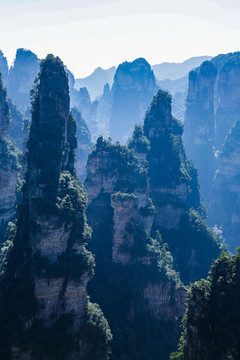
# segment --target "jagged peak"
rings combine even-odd
[[[212,76],[216,76],[218,71],[214,64],[210,61],[204,61],[201,65],[199,69],[199,75],[202,76],[207,76],[205,77]]]
[[[148,111],[147,111],[144,123],[144,132],[148,139],[149,138],[153,136],[154,136],[161,131],[162,126],[169,127],[172,119],[171,112],[171,103],[172,99],[171,95],[167,92],[161,90],[160,89],[156,95],[155,95]],[[150,130],[151,128],[156,130],[153,134]]]

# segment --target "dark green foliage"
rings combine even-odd
[[[179,272],[180,272],[182,281],[186,284],[207,276],[213,260],[219,256],[220,252],[220,246],[218,237],[214,233],[212,229],[208,227],[205,221],[197,211],[191,209],[191,211],[183,216],[178,229],[169,230],[163,229],[161,230],[163,238],[168,244],[173,255],[176,259]]]
[[[0,331],[2,335],[0,338],[0,358],[5,359],[10,359],[10,347],[14,344],[17,346],[24,347],[27,342],[25,328],[25,322],[31,318],[36,310],[36,303],[33,292],[33,286],[30,274],[31,261],[30,258],[30,249],[27,241],[29,234],[29,230],[27,222],[28,211],[25,200],[19,211],[16,227],[11,233],[8,243],[8,249],[5,250],[5,256],[1,265],[0,288]]]
[[[66,169],[72,174],[74,173],[75,151],[76,153],[77,144],[76,131],[77,127],[77,123],[72,114],[70,113],[68,118],[67,127],[67,148],[68,148],[66,152],[67,156],[68,156]]]
[[[116,144],[112,144],[110,140],[104,140],[103,137],[99,137],[96,144],[96,149],[89,155],[89,159],[96,156],[96,154],[106,153],[108,158],[112,159],[110,167],[104,168],[100,167],[98,171],[103,174],[110,172],[117,174],[117,181],[115,185],[115,191],[120,191],[126,193],[133,193],[134,187],[139,187],[142,189],[146,189],[147,185],[147,171],[145,168],[141,168],[139,164],[136,156],[133,150],[129,150],[126,146],[122,146],[118,141]],[[88,181],[86,178],[86,185]]]
[[[45,204],[46,211],[53,211],[56,201],[60,172],[63,166],[62,161],[62,155],[67,150],[64,142],[64,134],[68,115],[64,112],[57,112],[58,107],[56,103],[57,99],[61,99],[62,103],[63,109],[69,108],[68,79],[62,61],[58,58],[53,57],[53,55],[49,55],[40,63],[40,72],[36,81],[35,89],[32,93],[32,124],[30,132],[29,140],[27,145],[29,153],[29,161],[32,167],[39,169],[39,175],[37,181],[39,185],[46,184],[42,188],[43,195],[41,201],[41,207]],[[49,88],[55,95],[49,98]]]
[[[34,320],[31,329],[29,333],[29,341],[32,351],[32,360],[40,360],[46,357],[53,360],[60,360],[65,359],[65,356],[75,348],[77,348],[77,344],[72,333],[73,319],[73,314],[67,314],[62,316],[50,327],[46,327],[43,321],[38,320]]]
[[[83,329],[79,329],[83,331],[82,338],[86,337],[89,348],[88,353],[86,360],[94,360],[96,359],[103,360],[107,358],[110,352],[109,344],[112,340],[112,336],[111,331],[109,327],[108,322],[105,318],[100,308],[97,304],[89,302],[87,308],[86,320],[86,324]]]
[[[1,145],[0,161],[2,169],[6,171],[10,164],[12,171],[16,171],[20,170],[19,158],[20,152],[16,147],[8,136],[6,136],[3,141],[0,141],[1,143],[0,147]]]
[[[77,220],[80,221],[80,218],[83,217],[83,213],[85,209],[87,200],[85,189],[83,187],[82,183],[73,176],[67,171],[65,171],[60,174],[56,206],[57,206],[59,216],[64,222]]]
[[[195,359],[203,359],[210,360],[224,359],[231,355],[233,359],[238,359],[240,354],[240,329],[239,325],[240,321],[240,310],[239,306],[240,288],[240,254],[238,250],[236,255],[232,257],[224,251],[216,262],[212,265],[209,281],[201,281],[193,284],[189,296],[186,318],[184,322],[184,331],[178,354],[180,359],[194,359],[188,355],[190,349]],[[195,329],[194,334],[191,329]],[[198,348],[194,345],[198,343]],[[184,354],[184,358],[179,356]]]
[[[150,141],[144,135],[143,129],[140,125],[136,125],[131,140],[130,140],[128,145],[129,149],[133,149],[138,153],[145,153],[150,150]]]

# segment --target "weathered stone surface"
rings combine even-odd
[[[240,147],[239,143],[240,125],[239,121],[237,121],[228,135],[220,152],[218,161],[219,165],[213,180],[212,192],[209,203],[209,216],[208,220],[211,226],[217,225],[222,231],[223,236],[232,251],[234,251],[239,245],[240,219]]]
[[[7,96],[6,90],[3,85],[0,73],[0,190],[0,243],[4,242],[4,238],[8,222],[14,219],[16,208],[16,188],[18,176],[18,171],[19,169],[17,155],[17,150],[13,144],[11,143],[10,139],[6,138],[6,133],[9,128],[10,124],[10,111]]]
[[[186,103],[186,110],[184,122],[184,141],[186,148],[187,154],[190,159],[194,160],[195,164],[199,170],[199,178],[203,195],[208,199],[211,184],[215,169],[214,147],[215,139],[215,125],[214,102],[215,83],[217,78],[218,71],[212,62],[206,60],[197,70],[193,71],[189,74],[189,85]]]
[[[147,300],[148,308],[154,318],[161,320],[168,320],[172,319],[173,321],[177,318],[182,315],[185,309],[186,294],[186,290],[183,288],[174,289],[172,282],[159,282],[158,284],[154,283],[155,284],[149,283],[144,290],[144,298]]]
[[[131,232],[131,228],[133,230],[138,221],[138,215],[137,198],[133,196],[125,199],[120,196],[122,195],[111,195],[111,206],[113,207],[114,213],[113,221],[114,225],[114,235],[112,249],[112,261],[121,263],[125,265],[131,262],[131,257],[127,250],[133,246],[134,242],[134,231]]]

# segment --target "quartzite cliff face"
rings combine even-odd
[[[0,190],[1,188],[0,197],[0,243],[2,243],[4,239],[4,236],[8,222],[14,219],[16,208],[16,188],[18,176],[18,169],[19,169],[16,149],[7,136],[6,138],[6,134],[10,126],[10,114],[9,103],[8,103],[6,90],[3,85],[0,73]]]
[[[50,55],[41,63],[39,79],[33,99],[32,120],[28,144],[26,180],[23,190],[23,202],[19,211],[15,232],[12,236],[2,269],[0,308],[2,341],[1,356],[5,358],[18,359],[69,359],[69,357],[77,359],[88,359],[96,353],[99,359],[108,359],[108,344],[111,334],[106,321],[97,305],[90,303],[87,296],[86,287],[92,275],[93,258],[90,252],[86,250],[85,245],[89,237],[89,232],[84,213],[86,197],[83,187],[74,177],[74,153],[77,143],[75,135],[77,126],[69,111],[69,93],[67,76],[61,60]],[[6,294],[13,294],[10,300]],[[90,338],[98,335],[97,340]]]
[[[187,153],[199,169],[200,184],[206,201],[209,208],[209,219],[208,221],[211,226],[217,225],[222,228],[226,242],[233,249],[237,244],[233,238],[233,234],[237,228],[238,224],[238,219],[235,214],[236,210],[235,205],[231,208],[230,203],[232,198],[226,195],[224,184],[227,181],[226,187],[234,189],[236,181],[236,169],[238,162],[238,157],[232,161],[236,162],[230,166],[231,159],[227,156],[223,156],[223,152],[222,148],[227,135],[236,121],[239,120],[240,108],[240,99],[239,95],[240,85],[240,57],[239,52],[216,56],[209,62],[205,62],[197,69],[189,74],[189,88],[186,106],[185,121],[185,131],[184,140]],[[219,180],[222,178],[221,174],[226,166],[228,161],[228,179]],[[232,154],[238,152],[237,143],[233,139],[236,149],[232,149]],[[216,208],[216,204],[220,205],[221,201],[221,208]],[[224,209],[228,209],[229,213],[227,214]],[[221,199],[219,203],[218,199],[219,195]]]
[[[219,154],[219,166],[214,178],[213,181],[212,191],[209,203],[209,222],[212,226],[217,225],[222,231],[222,235],[227,240],[230,250],[234,251],[239,245],[240,217],[239,213],[240,211],[240,145],[239,141],[240,135],[240,123],[238,120],[234,125],[226,138],[223,146]]]
[[[186,103],[186,109],[184,125],[184,141],[186,145],[187,154],[189,158],[194,160],[195,164],[199,169],[199,179],[203,194],[208,200],[213,177],[216,167],[216,163],[214,155],[215,129],[214,96],[215,84],[218,70],[211,61],[206,61],[196,70],[189,73],[189,85]]]

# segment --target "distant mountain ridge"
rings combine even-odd
[[[213,56],[200,56],[196,57],[192,57],[183,62],[175,63],[164,62],[160,64],[152,65],[152,71],[153,69],[155,75],[158,80],[163,80],[167,79],[174,80],[181,78],[188,74],[192,69],[197,67],[203,62],[207,60],[211,60]]]
[[[103,92],[104,85],[108,82],[111,88],[113,81],[116,70],[116,69],[115,65],[110,68],[105,70],[100,67],[96,68],[92,74],[84,78],[82,78],[76,79],[75,83],[75,87],[78,91],[80,87],[86,87],[88,90],[90,94],[92,100],[93,100],[98,96],[100,96]]]
[[[197,57],[192,57],[181,63],[174,63],[166,62],[150,66],[152,69],[157,80],[164,80],[168,79],[173,80],[179,79],[186,76],[192,69],[198,67],[204,61],[213,59],[211,56],[201,56]],[[76,79],[75,83],[75,87],[78,91],[80,87],[86,87],[90,94],[92,100],[101,95],[102,94],[104,86],[107,82],[111,88],[116,70],[116,66],[114,66],[105,70],[100,67],[96,68],[93,73],[88,76],[84,78],[80,78]]]

